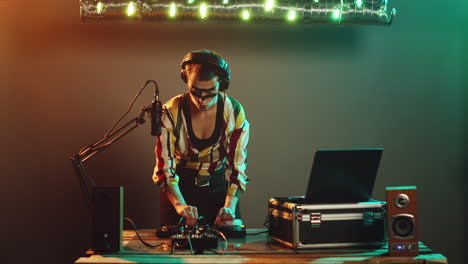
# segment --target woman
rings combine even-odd
[[[181,78],[187,84],[188,92],[177,96],[168,101],[164,106],[162,135],[157,137],[156,151],[156,164],[153,176],[154,182],[162,187],[160,213],[161,225],[175,225],[181,217],[184,217],[187,225],[191,226],[195,225],[199,217],[203,216],[210,225],[242,225],[238,202],[240,194],[244,191],[249,180],[245,173],[248,141],[249,137],[249,124],[245,117],[245,112],[240,103],[224,93],[229,86],[230,72],[227,62],[218,54],[207,50],[199,50],[188,53],[184,58],[181,64]]]

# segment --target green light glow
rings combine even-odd
[[[314,0],[314,3],[318,3],[320,1],[318,0]]]
[[[296,18],[296,11],[294,10],[290,10],[287,15],[287,20],[290,21],[294,21]]]
[[[338,21],[341,19],[341,11],[339,9],[335,9],[332,14],[332,18],[333,20]]]
[[[392,186],[384,188],[387,190],[398,190],[413,189],[417,189],[417,187],[415,186]]]
[[[102,14],[104,7],[104,6],[102,2],[98,2],[96,7],[96,11],[98,14]]]
[[[203,2],[200,6],[200,15],[202,19],[205,19],[207,15],[207,5],[204,3]]]
[[[196,1],[194,0],[188,0],[188,2],[187,0],[188,4],[192,4]]]
[[[355,0],[355,4],[357,8],[362,8],[362,0]]]
[[[128,5],[127,10],[127,14],[128,16],[132,16],[135,15],[136,12],[135,5],[133,2],[130,2]]]
[[[176,13],[176,7],[175,3],[171,3],[169,11],[169,16],[171,17],[175,17]]]
[[[274,0],[266,0],[265,5],[265,11],[272,11],[274,6]]]
[[[228,4],[229,2],[229,0],[223,0],[223,4]]]
[[[248,10],[244,10],[242,13],[241,18],[242,16],[242,20],[249,20],[250,16],[250,12]]]

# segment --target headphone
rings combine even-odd
[[[220,81],[219,87],[219,91],[223,92],[229,88],[230,74],[230,70],[227,62],[219,55],[211,51],[207,50],[196,50],[198,51],[193,51],[187,54],[183,59],[181,63],[181,79],[187,84],[187,76],[185,72],[185,66],[189,64],[210,64],[216,66],[220,69],[223,74]]]

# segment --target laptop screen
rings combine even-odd
[[[383,150],[382,148],[375,148],[371,149],[346,149],[324,150],[316,150],[305,197],[305,203],[311,204],[324,203],[352,203],[368,201],[371,197],[375,180],[377,173]]]

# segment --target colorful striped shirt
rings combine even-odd
[[[154,183],[158,184],[164,189],[170,184],[178,184],[180,176],[176,174],[177,165],[196,170],[198,175],[195,184],[199,186],[205,186],[209,184],[209,178],[210,174],[221,169],[225,169],[225,178],[228,183],[228,194],[234,195],[238,189],[244,191],[249,180],[245,172],[247,164],[247,148],[249,137],[249,124],[245,116],[245,111],[239,102],[232,98],[221,93],[219,95],[218,100],[223,100],[224,104],[224,108],[223,119],[221,123],[221,134],[218,140],[213,144],[201,150],[197,149],[190,138],[186,119],[184,115],[184,101],[189,100],[189,95],[187,93],[176,96],[163,105],[164,111],[162,119],[162,135],[157,137],[155,150],[156,156],[156,164],[154,169],[153,178]],[[218,104],[223,102],[218,101]]]

